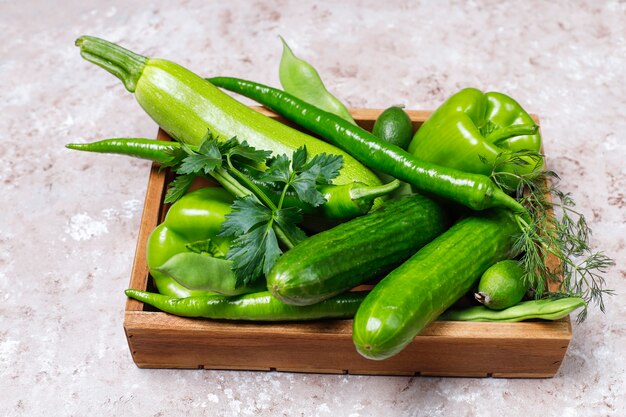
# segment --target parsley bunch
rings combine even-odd
[[[225,259],[232,260],[238,285],[245,285],[268,273],[283,251],[280,246],[289,249],[307,237],[298,226],[302,219],[300,209],[295,207],[284,207],[285,196],[290,189],[294,191],[300,200],[315,207],[325,203],[325,199],[316,186],[330,183],[338,174],[343,162],[342,156],[319,154],[308,160],[306,146],[298,148],[291,157],[284,155],[271,156],[271,151],[258,150],[234,138],[221,143],[209,132],[200,145],[196,147],[185,145],[171,151],[171,160],[168,165],[179,175],[170,183],[164,202],[173,203],[185,194],[197,176],[210,176],[236,197],[231,212],[227,216],[219,235],[234,239]],[[247,176],[242,171],[242,166],[266,166],[267,168],[256,180],[272,189],[280,190],[280,198],[277,204]]]

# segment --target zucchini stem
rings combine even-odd
[[[134,92],[138,81],[148,60],[146,57],[137,54],[120,46],[104,40],[89,36],[82,36],[77,39],[75,43],[80,49],[81,56],[87,60],[101,67],[119,78],[129,92]]]

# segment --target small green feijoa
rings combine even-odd
[[[482,276],[479,282],[478,291],[475,295],[475,299],[490,309],[497,310],[505,309],[512,306],[520,302],[524,296],[528,288],[522,279],[524,272],[519,263],[514,260],[505,260],[499,262],[488,268]]]

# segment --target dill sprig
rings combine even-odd
[[[496,158],[491,176],[495,184],[508,193],[513,194],[528,211],[528,215],[518,215],[517,219],[521,232],[514,246],[521,254],[520,262],[525,272],[523,279],[534,292],[536,298],[555,298],[575,296],[582,297],[588,304],[593,303],[600,307],[600,311],[605,312],[604,295],[614,295],[614,290],[606,289],[603,275],[615,262],[603,252],[595,251],[590,247],[589,239],[592,232],[583,214],[575,209],[575,203],[570,193],[562,191],[559,187],[560,178],[556,172],[542,169],[543,155],[536,152],[524,151],[502,153]],[[520,174],[499,170],[505,165],[509,166],[535,164],[536,168],[535,172],[528,174]],[[586,318],[587,312],[586,307],[576,318],[580,322]],[[556,290],[550,290],[550,283],[557,283]]]

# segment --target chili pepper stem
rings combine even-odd
[[[119,78],[129,92],[134,92],[138,81],[148,60],[147,58],[105,40],[89,36],[82,36],[76,40],[75,44],[80,48],[80,53],[83,58],[101,67]]]
[[[388,183],[381,186],[366,187],[362,187],[354,188],[350,190],[350,195],[351,199],[356,200],[369,200],[386,195],[397,189],[401,185],[400,181],[396,179]]]
[[[504,207],[509,209],[515,213],[519,215],[528,215],[528,210],[516,200],[497,187],[493,187],[491,197],[492,202],[491,207],[495,206]]]

